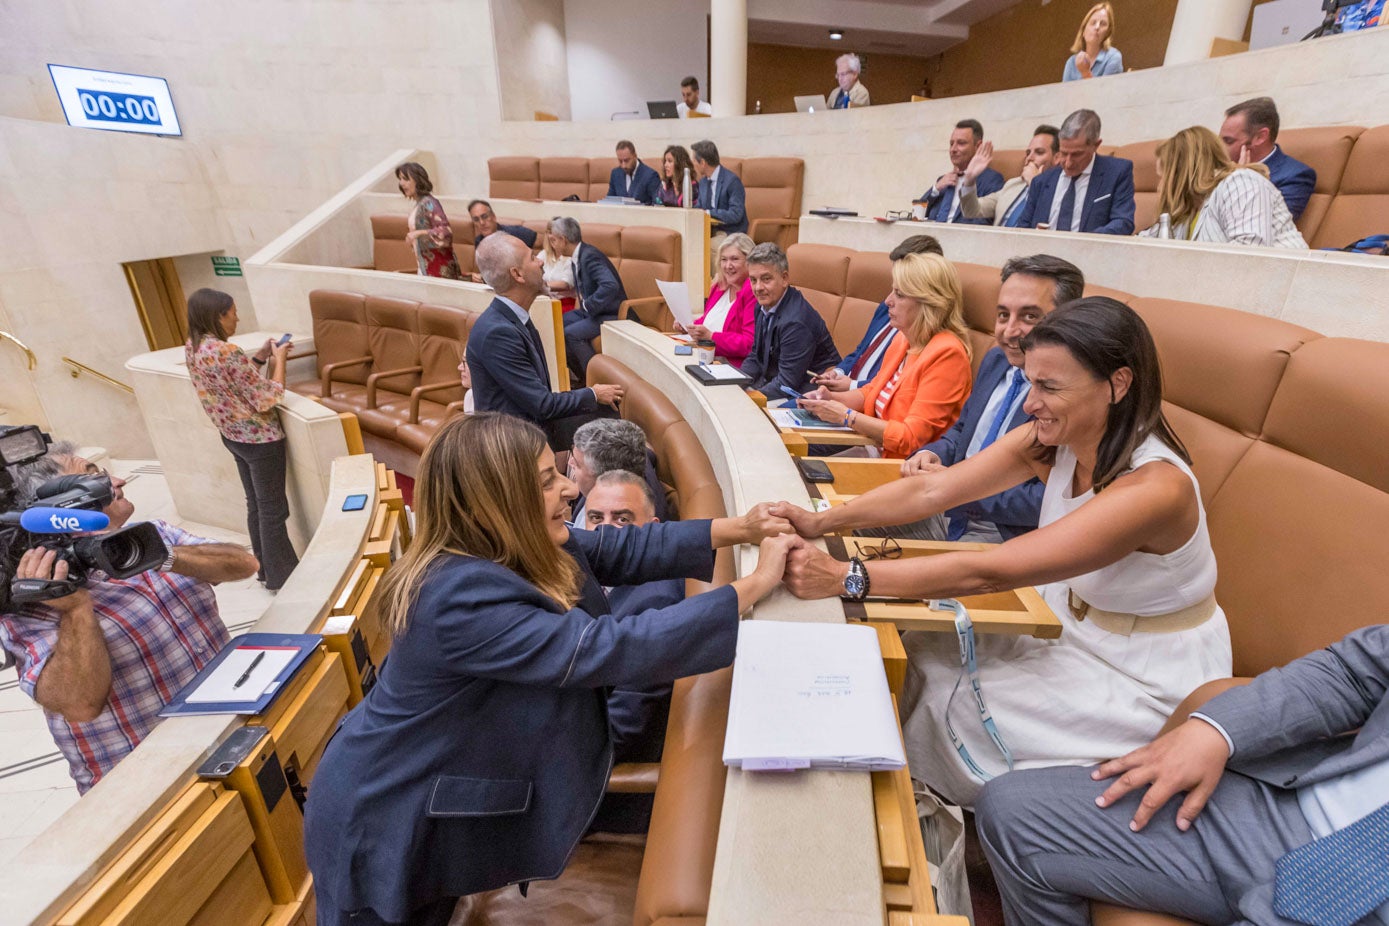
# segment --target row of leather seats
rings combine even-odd
[[[583,223],[582,230],[584,243],[602,251],[615,265],[629,299],[619,310],[619,317],[625,317],[626,308],[634,304],[639,308],[661,301],[656,280],[680,280],[682,271],[682,237],[676,230],[649,226],[626,226],[603,223]],[[418,269],[413,247],[404,241],[408,220],[402,215],[381,214],[371,216],[373,239],[373,269],[394,272],[416,273]],[[469,273],[476,271],[473,222],[465,216],[449,218],[454,234],[454,252],[463,271]],[[522,225],[537,231],[536,252],[543,246],[546,221],[499,218],[501,224]]]
[[[468,333],[478,314],[461,308],[342,291],[316,290],[308,294],[317,359],[315,378],[289,382],[292,390],[316,398],[334,411],[355,413],[364,432],[377,438],[398,443],[419,454],[441,424],[461,408],[463,395],[457,368],[465,352]]]
[[[1278,143],[1285,153],[1311,166],[1318,173],[1315,191],[1297,225],[1311,248],[1340,248],[1369,235],[1389,232],[1389,173],[1384,166],[1389,156],[1389,125],[1367,129],[1359,126],[1327,126],[1280,131]],[[1158,221],[1156,149],[1162,139],[1103,147],[1100,152],[1128,159],[1134,164],[1136,230],[1143,230]],[[1021,150],[996,151],[992,166],[1007,178],[1019,175],[1025,153]]]
[[[587,158],[567,157],[541,158],[513,156],[489,159],[490,195],[496,198],[562,200],[571,195],[587,202],[596,202],[607,194],[611,172],[617,165],[614,157]],[[804,161],[799,158],[743,158],[721,157],[721,165],[740,177],[746,191],[746,208],[749,221],[748,233],[755,242],[775,241],[784,249],[797,240],[804,176]],[[660,172],[661,157],[646,157],[643,162]]]

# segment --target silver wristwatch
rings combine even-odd
[[[174,547],[169,547],[168,554],[158,568],[158,572],[166,573],[171,572],[175,562],[176,556]]]
[[[864,563],[857,557],[852,557],[849,562],[849,570],[843,582],[844,590],[842,597],[855,601],[861,601],[868,595],[870,583],[868,574]]]

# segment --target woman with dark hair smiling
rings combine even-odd
[[[395,172],[401,194],[415,203],[407,222],[408,229],[405,240],[415,248],[419,275],[461,280],[463,275],[453,249],[453,233],[441,203],[432,194],[432,183],[425,168],[416,162],[404,162],[397,167]]]
[[[679,145],[670,145],[663,154],[662,166],[659,172],[661,180],[657,201],[666,206],[685,207],[694,208],[694,202],[687,203],[683,202],[682,189],[683,179],[687,170],[691,178],[691,199],[693,199],[698,180],[690,156],[684,147]]]
[[[382,619],[395,638],[376,685],[343,721],[320,761],[305,814],[305,849],[317,893],[319,925],[447,924],[457,897],[513,884],[558,877],[604,796],[613,753],[605,704],[607,686],[646,687],[727,666],[733,659],[740,613],[780,584],[790,527],[759,506],[744,517],[571,531],[565,522],[577,488],[560,471],[540,429],[517,418],[484,413],[448,421],[423,452],[416,485],[417,527],[413,543],[383,579]],[[602,587],[670,578],[711,578],[716,547],[762,541],[756,570],[728,585],[672,605],[616,619],[609,614]]]
[[[184,349],[189,375],[205,410],[221,434],[223,444],[233,455],[246,496],[249,536],[261,569],[258,576],[270,590],[278,590],[299,562],[286,530],[289,509],[285,488],[286,466],[286,437],[273,408],[284,394],[286,362],[293,343],[267,340],[251,358],[228,339],[235,334],[238,324],[237,308],[230,294],[206,288],[194,292],[188,301],[188,340]],[[265,377],[257,367],[265,367]]]
[[[1232,672],[1227,621],[1214,598],[1216,567],[1200,496],[1186,450],[1163,417],[1161,372],[1151,334],[1134,310],[1108,297],[1090,297],[1069,303],[1044,318],[1022,341],[1027,377],[1032,384],[1023,408],[1036,419],[959,464],[906,478],[816,515],[783,502],[771,511],[792,521],[804,538],[855,528],[905,524],[996,493],[1036,476],[1046,484],[1038,529],[987,549],[892,561],[841,563],[807,544],[791,552],[786,585],[801,598],[876,596],[924,599],[970,596],[1036,584],[1064,628],[1058,641],[992,635],[975,643],[981,698],[952,696],[961,679],[961,645],[954,635],[916,632],[903,635],[912,665],[901,707],[912,774],[958,804],[971,805],[986,779],[1011,768],[1089,764],[1128,752],[1150,741],[1182,698],[1199,685]]]

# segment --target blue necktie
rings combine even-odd
[[[1276,862],[1274,909],[1281,916],[1315,926],[1349,926],[1361,920],[1389,899],[1389,867],[1384,863],[1389,854],[1389,803],[1352,824],[1289,852]]]
[[[849,94],[841,90],[835,104],[835,109],[845,109],[849,108]]]
[[[937,215],[934,221],[945,222],[949,222],[956,188],[953,186],[946,189],[942,195],[937,207]]]
[[[1021,220],[1027,200],[1028,190],[1025,188],[1010,207],[1003,223],[1003,227],[1010,227],[1015,228],[1021,225]]]
[[[1062,199],[1055,230],[1071,232],[1075,202],[1076,178],[1068,178],[1070,182],[1067,190]]]
[[[995,417],[979,449],[984,450],[996,441],[1010,415],[1011,408],[1022,389],[1024,382],[1023,371],[1015,367],[1009,372],[1012,379],[1003,401],[998,409]]]

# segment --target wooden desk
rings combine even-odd
[[[902,461],[893,459],[862,459],[831,457],[812,458],[827,465],[835,481],[831,483],[806,482],[808,491],[813,495],[835,504],[840,503],[884,485],[890,484],[900,479]]]

